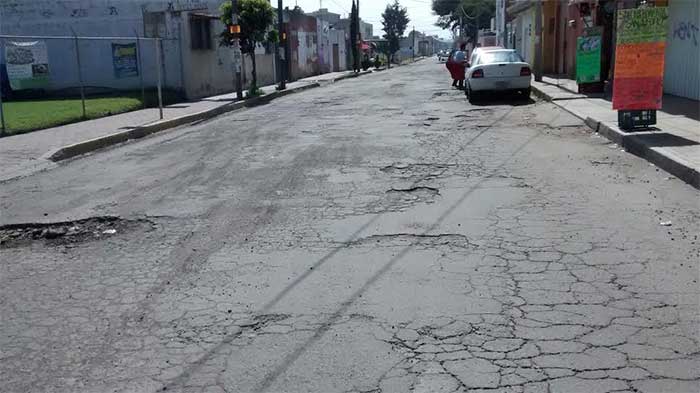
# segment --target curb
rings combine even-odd
[[[537,97],[545,101],[549,102],[553,102],[553,98],[542,91],[537,87],[531,84],[531,92]]]
[[[634,134],[627,133],[620,130],[617,126],[605,123],[587,116],[583,121],[589,128],[622,147],[627,151],[652,163],[658,167],[677,177],[695,188],[700,189],[700,172],[691,165],[681,158],[659,151],[648,145]],[[568,109],[560,105],[548,95],[533,85],[532,90],[535,95],[560,107],[577,118],[582,118]]]
[[[320,86],[319,82],[307,84],[281,91],[276,91],[262,96],[226,104],[210,109],[170,119],[158,121],[150,124],[123,131],[62,147],[49,154],[47,158],[54,162],[65,160],[80,155],[88,153],[130,140],[142,138],[151,134],[194,122],[210,119],[225,113],[248,107],[252,107],[267,104],[274,99]]]

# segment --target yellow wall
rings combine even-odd
[[[555,73],[556,67],[555,67],[556,23],[557,23],[556,16],[556,0],[547,0],[543,2],[542,11],[542,37],[543,62],[542,64],[544,73]]]

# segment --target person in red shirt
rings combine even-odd
[[[456,87],[460,90],[464,88],[465,71],[466,63],[466,44],[462,43],[459,50],[453,51],[450,55],[446,63],[446,66],[450,73],[453,80],[452,86]]]

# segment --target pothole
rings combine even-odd
[[[394,177],[401,178],[407,178],[420,177],[426,180],[433,179],[444,175],[448,169],[455,166],[455,164],[446,164],[424,163],[418,163],[414,164],[394,164],[386,166],[380,169],[383,172],[389,174]]]
[[[393,188],[387,191],[387,193],[399,193],[420,194],[425,194],[433,196],[439,195],[439,189],[433,187],[423,186],[415,186],[407,188]]]
[[[112,216],[99,216],[80,220],[49,223],[33,223],[13,224],[0,226],[0,248],[9,248],[22,246],[34,242],[40,241],[50,245],[56,245],[82,242],[103,239],[139,229],[152,229],[153,225],[150,221],[142,219],[130,220]]]
[[[392,188],[386,191],[387,196],[388,195],[391,202],[422,202],[431,203],[434,201],[435,197],[439,195],[439,189],[433,187],[423,186],[414,186],[406,188]]]
[[[469,239],[465,235],[450,233],[428,234],[396,233],[390,234],[373,235],[355,240],[346,244],[348,246],[361,246],[365,245],[372,246],[388,247],[407,246],[416,246],[427,247],[446,246],[464,248],[470,247]]]

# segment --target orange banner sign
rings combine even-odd
[[[615,79],[620,78],[635,78],[658,77],[663,75],[664,69],[665,42],[655,42],[651,43],[646,43],[618,45],[616,49],[615,74]]]

